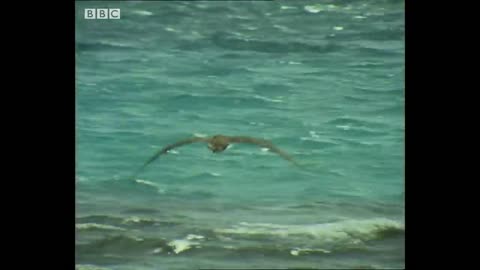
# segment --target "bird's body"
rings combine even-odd
[[[211,151],[215,153],[222,152],[227,148],[231,140],[227,137],[222,135],[214,135],[208,142],[208,147]]]
[[[166,154],[172,149],[188,144],[199,142],[207,143],[208,148],[214,153],[219,153],[224,151],[230,144],[237,143],[245,143],[252,144],[267,148],[271,151],[276,153],[280,155],[280,156],[298,166],[298,164],[286,153],[278,148],[268,141],[261,139],[244,136],[234,136],[217,135],[210,137],[194,137],[186,139],[181,140],[177,142],[166,146],[159,151],[154,155],[139,169],[135,175],[139,173],[149,164],[155,160],[161,155]]]

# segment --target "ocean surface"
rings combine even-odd
[[[297,268],[334,269],[397,269],[405,266],[404,177],[404,82],[405,30],[403,1],[198,1],[76,2],[76,224],[75,263],[77,269],[222,269]],[[174,149],[151,164],[136,178],[129,177],[159,149],[178,140],[195,136],[212,136],[216,134],[252,136],[268,140],[292,156],[303,168],[296,167],[276,154],[254,145],[234,144],[222,153],[212,153],[203,142]],[[122,17],[116,20],[84,20],[84,8],[120,8]]]

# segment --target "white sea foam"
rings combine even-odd
[[[253,122],[249,122],[250,125],[263,126],[265,126],[265,123],[259,122],[255,122],[251,121]]]
[[[264,100],[269,102],[280,103],[284,101],[277,99],[272,99],[258,95],[253,96],[258,99]]]
[[[149,222],[155,222],[155,220],[150,218],[143,218],[135,216],[133,216],[131,217],[125,218],[122,222],[122,224],[134,223]]]
[[[305,11],[312,13],[317,13],[324,10],[323,8],[318,5],[309,5],[311,6],[306,6],[304,7]]]
[[[196,241],[191,241],[194,240],[201,240],[205,239],[205,237],[201,235],[189,234],[183,239],[177,239],[172,241],[167,244],[172,247],[173,247],[173,251],[177,254],[190,249],[193,247],[199,247],[200,243]]]
[[[284,32],[287,33],[296,33],[297,31],[291,28],[281,25],[276,24],[274,25],[273,26],[273,27],[279,29],[279,30]]]
[[[111,268],[100,267],[93,265],[86,264],[86,265],[81,264],[77,264],[76,266],[75,264],[75,269],[78,270],[108,270]]]
[[[331,251],[324,249],[318,249],[300,248],[295,248],[290,251],[290,254],[294,256],[298,256],[302,254],[300,253],[313,253],[311,252],[331,253]]]
[[[174,240],[168,243],[169,246],[173,247],[173,251],[177,254],[191,248],[192,242],[187,240],[179,239],[181,240]]]
[[[319,4],[315,4],[313,5],[309,5],[304,7],[304,10],[311,13],[317,13],[323,11],[331,11],[339,9],[337,8],[339,7],[332,4],[327,5]]]
[[[257,30],[258,28],[259,27],[250,26],[246,26],[245,29],[253,31],[253,30]]]
[[[102,224],[92,223],[81,223],[75,225],[76,229],[81,230],[95,229],[108,230],[125,231],[126,229],[114,226]]]
[[[188,234],[186,238],[187,240],[191,240],[198,239],[196,240],[200,239],[204,239],[205,237],[201,235],[190,234],[189,235]]]
[[[153,13],[149,11],[141,10],[135,10],[133,11],[132,12],[132,13],[143,16],[149,16],[153,15]]]
[[[198,246],[199,243],[197,242],[187,240],[183,239],[179,239],[181,240],[174,240],[168,243],[169,246],[173,247],[173,251],[177,254],[190,249],[194,246]]]
[[[136,181],[137,183],[153,187],[159,192],[157,193],[163,193],[161,194],[165,193],[165,190],[158,185],[158,184],[148,181],[140,179],[135,179],[135,183]]]
[[[202,137],[203,138],[208,137],[208,135],[201,133],[194,133],[193,135],[196,137]]]
[[[375,219],[357,220],[346,220],[337,222],[320,224],[298,225],[284,225],[264,223],[251,223],[243,222],[232,228],[214,230],[218,233],[233,235],[268,235],[284,237],[295,236],[301,236],[312,237],[319,242],[328,243],[346,241],[350,243],[358,244],[366,240],[370,240],[378,238],[382,232],[393,230],[404,231],[404,225],[400,222],[384,218],[373,218]]]
[[[152,253],[155,254],[160,253],[164,250],[161,248],[157,248],[153,250]]]
[[[309,131],[310,136],[314,138],[319,138],[320,136],[315,133],[317,132],[313,131]]]
[[[368,17],[358,15],[353,17],[355,19],[364,19]]]
[[[352,128],[348,125],[337,125],[336,127],[344,130],[348,130]]]
[[[102,45],[112,46],[115,47],[119,47],[126,48],[133,47],[132,45],[124,42],[120,42],[109,40],[100,40],[98,43]]]
[[[134,180],[138,183],[151,186],[156,187],[158,187],[158,185],[152,182],[140,179],[138,179]]]
[[[292,9],[297,9],[297,7],[289,6],[281,6],[282,11],[283,10]]]

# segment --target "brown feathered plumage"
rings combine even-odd
[[[227,148],[229,144],[238,143],[245,143],[252,144],[267,148],[271,151],[277,154],[296,165],[300,166],[294,159],[285,152],[277,147],[267,140],[245,136],[234,136],[217,135],[210,137],[195,137],[182,140],[172,144],[166,146],[160,150],[147,161],[137,172],[135,176],[143,170],[147,166],[154,161],[160,156],[164,154],[167,154],[169,150],[185,145],[198,142],[203,142],[208,143],[208,147],[211,151],[215,153],[222,152]]]

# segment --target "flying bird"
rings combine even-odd
[[[210,137],[194,137],[181,140],[172,144],[166,146],[153,155],[150,159],[146,161],[142,167],[137,171],[134,177],[139,173],[146,167],[162,155],[167,153],[172,149],[189,144],[200,142],[207,143],[208,148],[214,153],[218,153],[222,152],[227,149],[230,144],[240,143],[244,143],[256,145],[266,148],[275,153],[279,155],[283,158],[289,161],[298,166],[300,166],[293,158],[267,140],[256,138],[244,136],[234,136],[217,135]]]

